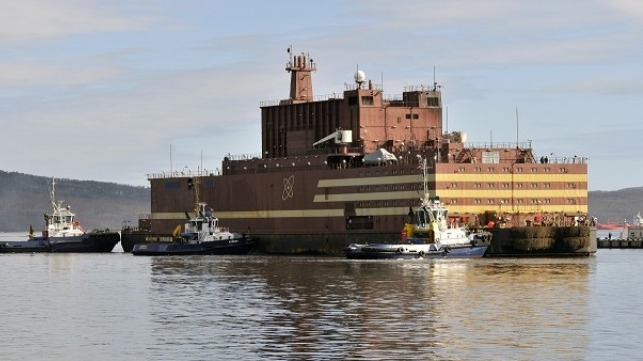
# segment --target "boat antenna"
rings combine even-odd
[[[518,111],[518,107],[516,107],[516,149],[519,149],[519,120]]]
[[[425,204],[428,203],[429,198],[427,174],[427,162],[426,157],[422,157],[422,156],[418,154],[417,157],[420,162],[422,169],[422,175],[423,175],[422,179],[423,193],[421,200],[421,204]]]
[[[55,179],[53,176],[52,179],[50,193],[51,201],[53,210],[56,211],[57,207],[57,205],[55,199]]]
[[[423,160],[423,184],[424,200],[427,201],[428,199],[429,194],[428,194],[427,175],[427,164],[426,157],[424,157]]]
[[[198,175],[194,177],[194,181],[193,185],[195,196],[195,212],[196,216],[198,216],[200,212],[199,199],[199,188],[200,180]]]
[[[436,73],[436,68],[434,64],[433,69],[433,84],[434,86],[433,91],[436,91],[437,90]]]

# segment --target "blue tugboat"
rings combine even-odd
[[[197,177],[195,191],[195,216],[189,219],[185,225],[179,241],[167,242],[145,243],[134,244],[132,251],[132,255],[142,255],[146,256],[161,255],[218,255],[247,254],[252,246],[252,240],[243,234],[230,232],[228,228],[220,226],[219,219],[213,216],[211,208],[205,203],[199,202],[198,189],[198,179]]]
[[[212,216],[212,210],[208,207],[206,203],[197,203],[196,216],[191,218],[184,226],[184,232],[181,233],[181,241],[177,242],[164,242],[135,244],[132,250],[132,255],[196,255],[200,254],[211,255],[247,254],[251,247],[251,239],[242,234],[230,232],[227,227],[220,227],[218,218]]]
[[[25,241],[14,241],[0,242],[0,253],[42,253],[47,252],[51,253],[102,252],[111,252],[115,246],[120,240],[119,232],[99,231],[86,232],[85,230],[75,218],[75,214],[71,212],[70,206],[63,207],[61,202],[55,201],[55,180],[52,179],[50,194],[53,211],[51,214],[45,214],[46,228],[40,236],[35,236],[32,228],[30,227],[29,239]]]

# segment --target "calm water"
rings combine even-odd
[[[643,322],[643,250],[600,250],[595,257],[563,259],[496,259],[405,261],[351,261],[338,258],[243,256],[136,257],[129,254],[66,254],[0,255],[2,320],[0,324],[0,360],[411,360],[622,360],[639,358],[643,350],[641,326]]]

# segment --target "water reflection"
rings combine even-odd
[[[474,359],[496,360],[517,359],[582,359],[588,342],[588,280],[595,267],[593,258],[571,259],[503,259],[404,261],[351,261],[335,258],[261,257],[155,257],[151,259],[151,278],[149,294],[149,312],[154,326],[151,344],[148,348],[154,359],[180,359],[187,353],[196,359],[210,357],[250,359]]]

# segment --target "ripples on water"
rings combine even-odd
[[[3,320],[0,329],[0,359],[175,360],[237,359],[242,360],[382,360],[423,359],[448,360],[561,360],[608,359],[613,353],[634,356],[642,349],[622,338],[620,325],[611,325],[611,309],[604,309],[618,291],[626,297],[643,296],[640,281],[627,290],[626,284],[614,285],[602,271],[616,272],[636,261],[619,262],[618,253],[603,252],[594,257],[563,259],[495,259],[407,261],[352,261],[336,258],[249,256],[136,257],[121,253],[89,255],[0,255],[0,262],[4,277],[0,303],[3,307]],[[629,315],[621,315],[624,326],[638,330],[632,317],[640,321],[640,311],[631,306]],[[601,353],[615,343],[619,346],[608,353]]]

